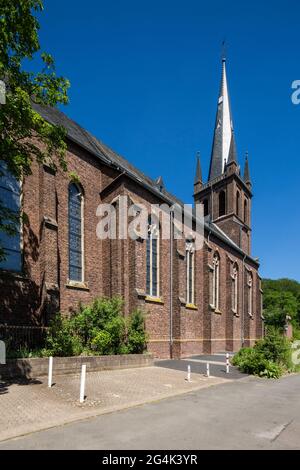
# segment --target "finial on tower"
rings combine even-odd
[[[227,48],[226,40],[225,38],[222,42],[222,62],[226,62]]]
[[[247,150],[246,155],[245,165],[244,172],[244,181],[247,186],[251,189],[252,185],[250,174],[249,163],[249,154]]]

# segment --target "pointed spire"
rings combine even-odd
[[[155,183],[161,193],[163,191],[165,187],[162,176],[159,176],[155,182]]]
[[[232,130],[231,144],[230,145],[229,154],[227,164],[228,165],[231,163],[236,163],[237,166],[238,164],[238,162],[236,145],[234,131]]]
[[[252,184],[250,176],[249,163],[249,156],[247,151],[246,156],[244,172],[244,180],[245,184],[249,186],[251,189]]]
[[[194,194],[197,194],[201,189],[203,184],[202,179],[202,173],[200,159],[200,152],[197,152],[197,156],[196,157],[197,161],[196,166],[196,171],[194,183]]]
[[[212,151],[209,174],[209,181],[213,180],[223,174],[229,157],[230,148],[232,140],[232,133],[233,129],[230,104],[226,70],[226,60],[223,56],[222,63],[222,76],[218,104]]]
[[[196,170],[195,180],[195,184],[200,183],[202,184],[202,173],[200,159],[200,152],[197,152],[197,156],[196,157],[197,161]]]

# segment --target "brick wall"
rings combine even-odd
[[[61,311],[64,315],[77,308],[79,302],[88,303],[98,296],[122,294],[125,301],[124,313],[129,314],[136,306],[146,311],[146,326],[149,336],[149,351],[159,357],[175,357],[212,352],[240,349],[243,335],[250,344],[262,334],[259,283],[256,265],[243,265],[242,256],[216,238],[207,234],[205,246],[195,254],[195,306],[189,309],[186,304],[186,275],[185,240],[173,243],[172,342],[170,336],[170,240],[160,240],[160,301],[146,299],[146,241],[98,240],[96,234],[97,219],[96,211],[100,202],[115,203],[117,209],[119,195],[126,195],[129,200],[147,205],[161,203],[158,197],[125,177],[116,178],[119,173],[107,167],[76,145],[70,143],[67,154],[68,174],[58,170],[55,174],[46,167],[38,167],[34,162],[32,175],[26,178],[23,187],[23,206],[28,218],[23,230],[24,252],[24,269],[22,275],[0,272],[0,296],[1,300],[0,323],[17,324],[47,324],[55,311]],[[69,172],[75,172],[79,177],[84,197],[84,245],[85,259],[84,282],[80,285],[70,285],[68,277],[68,199]],[[215,250],[220,254],[220,312],[212,311],[209,304],[209,267]],[[252,269],[254,282],[253,306],[254,318],[250,320],[243,311],[243,271]],[[230,264],[236,262],[239,268],[239,311],[235,315],[231,308]]]
[[[57,375],[74,374],[80,374],[81,367],[84,363],[87,367],[87,372],[93,372],[97,371],[146,367],[153,365],[153,356],[149,354],[141,355],[122,355],[110,356],[68,357],[55,357],[53,360],[53,380]],[[32,358],[30,359],[24,359],[8,360],[6,365],[0,365],[0,379],[18,378],[28,378],[26,379],[41,377],[48,375],[49,358]]]

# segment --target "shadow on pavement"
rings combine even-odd
[[[29,379],[21,378],[19,379],[15,378],[17,379],[5,380],[1,380],[0,378],[0,396],[9,392],[9,387],[13,385],[25,386],[28,385],[38,385],[43,383],[39,380],[33,379]]]
[[[176,360],[161,360],[155,361],[155,366],[165,368],[182,371],[187,371],[188,365],[192,366],[191,367],[191,373],[202,375],[206,375],[206,363],[210,363],[210,376],[215,377],[222,378],[230,380],[238,380],[247,377],[247,375],[242,373],[236,368],[230,365],[230,371],[228,375],[226,372],[226,354],[219,354],[217,355],[211,355],[195,356],[187,358]]]

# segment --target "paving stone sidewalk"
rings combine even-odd
[[[87,373],[86,386],[86,400],[83,404],[79,404],[79,393],[80,375],[73,375],[53,377],[54,385],[50,390],[47,386],[47,378],[45,377],[28,382],[0,382],[0,441],[26,434],[94,416],[127,408],[158,400],[226,382],[224,378],[210,378],[197,374],[192,375],[192,383],[186,381],[186,372],[159,367],[148,367],[144,368],[96,372]]]

